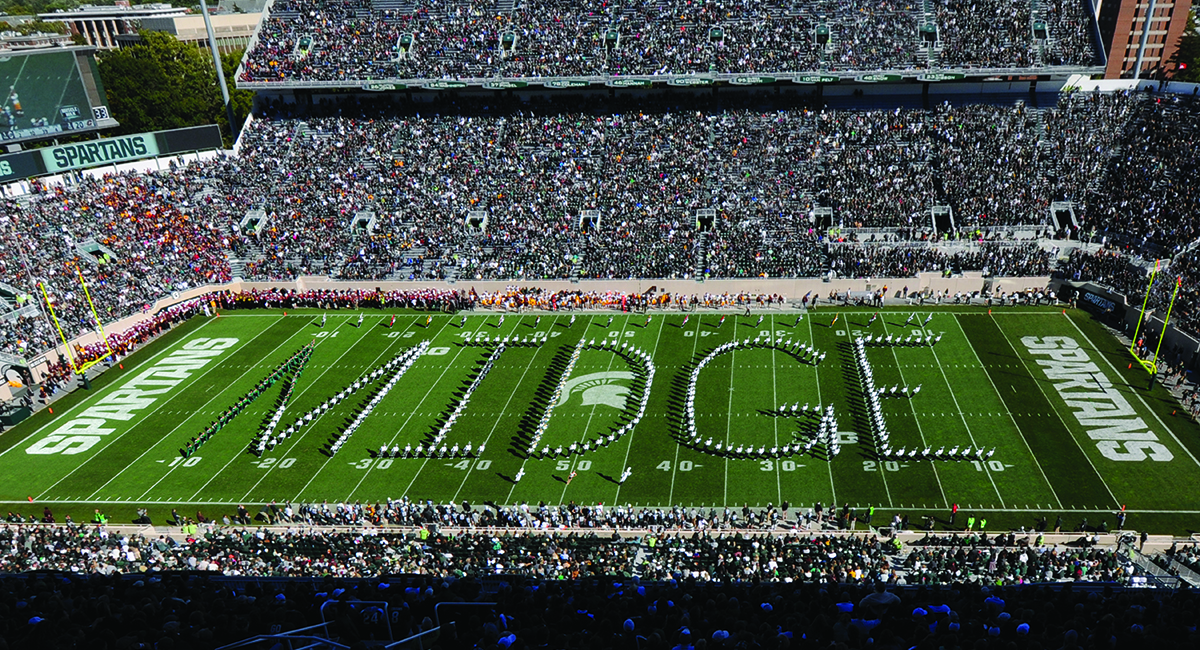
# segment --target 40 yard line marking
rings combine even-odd
[[[962,327],[957,315],[951,314],[952,319],[959,330],[976,360],[980,365],[995,393],[1000,405],[1008,415],[1018,436],[1028,451],[1030,456],[1058,504],[1059,508],[1063,508],[1061,500],[1054,489],[1043,468],[1033,452],[1023,432],[1012,413],[1007,407],[999,390],[986,367],[982,362],[969,338]]]
[[[668,503],[674,503],[673,494],[674,494],[676,474],[678,470],[680,448],[683,444],[677,444],[676,446],[674,463],[672,467],[672,472]],[[698,315],[696,325],[696,329],[693,335],[694,341],[692,353],[688,363],[694,363],[700,337],[700,329],[702,322],[702,317]],[[683,419],[683,424],[687,424],[686,410],[680,413]],[[686,404],[686,389],[685,387],[684,403]]]
[[[289,405],[297,404],[299,397],[318,384],[319,380],[335,366],[347,354],[359,345],[377,326],[372,326],[369,330],[365,331],[315,379],[309,382],[305,389],[295,396]],[[308,433],[313,430],[321,420],[333,410],[321,414],[314,419],[296,439],[291,448],[295,449]],[[243,497],[245,500],[280,464],[275,463],[262,472],[259,478]],[[379,353],[371,363],[366,366],[367,370],[378,363],[380,357],[390,351],[397,343],[401,342],[402,336],[396,336],[392,342],[385,346],[383,351]],[[419,320],[414,318],[401,333],[409,331]],[[232,463],[242,456],[240,452],[220,471],[222,472]],[[200,488],[205,489],[208,483]]]
[[[426,457],[421,463],[421,464],[413,475],[405,489],[401,494],[401,497],[406,496],[420,475],[428,465],[429,461],[433,459],[430,457]],[[431,385],[430,389],[422,399],[421,404],[432,392],[434,387],[440,384],[446,372],[451,367],[448,363],[447,365],[437,382]],[[514,318],[514,324],[511,330],[509,330],[509,334],[514,333],[524,320],[520,318]],[[488,316],[485,314],[485,324],[486,324]],[[534,357],[536,357],[536,353],[535,351]],[[301,494],[304,493],[302,489]]]
[[[628,467],[628,460],[633,444],[633,436],[638,428],[635,426],[626,436],[629,440],[624,458],[619,469],[623,473],[625,468]],[[666,319],[666,313],[659,319],[661,324],[657,333],[655,343],[651,353],[652,356],[656,354],[658,345],[661,339],[662,330],[667,326]],[[624,484],[618,483],[617,490],[612,503],[615,507],[619,502],[619,495]],[[681,445],[676,444],[676,459],[678,456],[678,450]],[[647,387],[652,393],[653,385]],[[671,491],[673,497],[673,479]],[[667,503],[671,504],[670,498]]]
[[[170,399],[165,400],[158,407],[146,414],[144,418],[115,437],[109,440],[107,444],[88,457],[82,463],[62,477],[39,495],[38,499],[42,498],[62,482],[93,460],[127,434],[135,429],[140,425],[149,421],[151,416],[168,403],[172,401],[177,397],[184,394],[186,389],[208,375],[211,372],[223,364],[215,363],[206,370],[195,376],[185,384],[181,382],[176,388],[180,390],[171,395]],[[232,351],[225,358],[226,360],[258,338],[281,319],[277,317],[275,321],[268,326],[263,328],[259,333]],[[123,474],[130,467],[128,466],[108,480],[101,489]],[[194,336],[180,342],[181,346],[189,341],[194,340]],[[99,491],[99,489],[91,495],[93,496]]]

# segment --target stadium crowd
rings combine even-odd
[[[589,279],[723,277],[910,276],[920,271],[983,270],[1000,276],[1047,273],[1055,252],[977,235],[1009,225],[1030,226],[1056,237],[1081,236],[1135,251],[1180,250],[1197,233],[1195,196],[1181,180],[1193,172],[1200,112],[1193,98],[1089,93],[1064,96],[1054,108],[941,104],[928,109],[838,110],[816,107],[803,98],[772,100],[770,111],[756,106],[765,99],[754,94],[711,101],[656,97],[617,100],[601,109],[575,97],[518,104],[448,99],[442,104],[404,106],[355,100],[319,104],[303,116],[275,103],[245,129],[238,155],[155,173],[110,175],[65,186],[34,185],[32,195],[6,199],[11,225],[0,235],[8,248],[27,252],[33,283],[19,255],[0,259],[0,281],[13,288],[12,306],[35,304],[43,282],[67,337],[94,329],[94,318],[77,274],[82,274],[102,322],[146,310],[154,298],[238,276],[265,281],[321,272],[341,279]],[[57,334],[44,315],[17,311],[0,330],[0,350],[29,356],[52,347]],[[859,227],[891,229],[899,245],[843,244]],[[1045,224],[1052,201],[1071,201],[1080,224],[1059,229]],[[930,205],[948,205],[957,231],[939,240],[928,222]],[[1184,305],[1194,303],[1189,255],[1176,262],[1187,276]],[[1159,179],[1135,192],[1118,179],[1148,177]],[[1148,218],[1126,222],[1129,209],[1141,209]]]
[[[707,0],[703,1],[665,0],[579,5],[559,0],[523,0],[506,9],[463,2],[415,2],[377,7],[367,0],[275,1],[241,69],[241,80],[262,82],[305,81],[350,83],[386,79],[534,78],[714,73],[775,74],[793,72],[929,68],[1028,67],[1047,65],[1091,65],[1096,58],[1090,39],[1090,23],[1081,5],[1063,0],[1038,3],[1054,37],[1044,48],[1034,41],[1032,7],[1027,3],[938,1],[930,13],[896,2],[799,3],[788,0]],[[936,25],[936,34],[918,33],[920,25]]]

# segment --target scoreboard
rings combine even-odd
[[[70,47],[2,53],[0,60],[0,144],[52,138],[62,134],[90,131],[116,126],[117,122],[109,116],[106,97],[95,64],[93,47]]]

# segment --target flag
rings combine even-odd
[[[389,324],[389,327],[393,327],[396,319],[396,316],[393,314],[391,317]]]
[[[840,315],[841,314],[835,314],[835,315],[831,323],[831,326],[835,325]]]

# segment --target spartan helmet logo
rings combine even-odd
[[[626,396],[631,391],[628,387],[618,384],[617,380],[632,380],[634,376],[633,372],[623,371],[613,371],[588,374],[571,380],[565,385],[556,405],[560,406],[568,401],[572,393],[582,392],[582,402],[584,406],[603,404],[622,411],[625,407]]]

